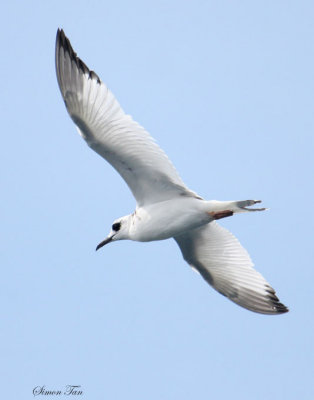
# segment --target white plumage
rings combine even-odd
[[[90,70],[77,56],[62,30],[58,30],[56,42],[56,69],[59,86],[67,109],[79,132],[91,148],[103,157],[117,170],[128,185],[136,200],[137,206],[134,213],[115,220],[108,237],[98,245],[97,249],[112,241],[126,239],[142,241],[160,240],[173,237],[177,242],[186,261],[192,266],[219,292],[241,306],[253,311],[266,314],[279,314],[289,311],[276,297],[275,292],[261,275],[253,269],[253,264],[247,252],[232,234],[217,224],[215,220],[229,216],[239,212],[260,211],[264,208],[247,208],[260,201],[251,200],[222,202],[204,200],[186,186],[168,158],[145,129],[124,112],[112,93],[94,72]]]

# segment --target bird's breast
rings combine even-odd
[[[136,209],[134,214],[129,233],[131,240],[140,241],[151,241],[167,239],[181,234],[187,231],[208,223],[211,219],[206,210],[206,206],[204,201],[193,198],[183,199],[179,198],[158,203]]]

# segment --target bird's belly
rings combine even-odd
[[[133,225],[130,230],[131,238],[132,240],[141,241],[151,241],[167,239],[181,234],[187,231],[198,227],[207,223],[212,219],[206,211],[204,201],[194,199],[178,199],[155,204],[145,208],[141,208],[137,209],[134,215]]]

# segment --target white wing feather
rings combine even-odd
[[[253,268],[254,265],[247,251],[242,247],[240,243],[230,232],[213,221],[206,225],[188,232],[175,238],[182,252],[184,259],[200,273],[206,281],[214,287],[219,292],[237,304],[252,311],[265,314],[275,314],[287,312],[288,310],[278,299],[273,288],[267,282],[260,273]]]
[[[152,137],[139,124],[132,120],[131,116],[125,114],[112,93],[100,80],[96,73],[90,70],[77,56],[73,50],[69,41],[62,30],[58,30],[56,42],[56,69],[59,86],[69,114],[78,128],[81,135],[86,141],[89,146],[109,162],[120,174],[129,186],[139,206],[170,199],[177,196],[190,196],[197,197],[197,195],[186,187],[172,164],[166,155],[154,141]]]

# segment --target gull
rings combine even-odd
[[[112,165],[126,182],[136,200],[136,210],[131,214],[117,219],[113,222],[109,235],[97,246],[96,250],[111,242],[122,240],[130,240],[144,242],[173,238],[179,246],[185,260],[194,269],[217,291],[235,303],[249,310],[263,314],[281,314],[287,312],[288,308],[280,302],[273,289],[258,271],[254,269],[254,265],[249,255],[236,238],[227,230],[219,225],[216,220],[245,212],[262,211],[266,208],[249,208],[260,200],[228,201],[205,200],[186,186],[167,156],[145,129],[124,112],[112,93],[94,71],[90,70],[82,60],[77,56],[63,30],[58,29],[56,40],[56,71],[59,87],[68,112],[80,134],[90,147]]]

